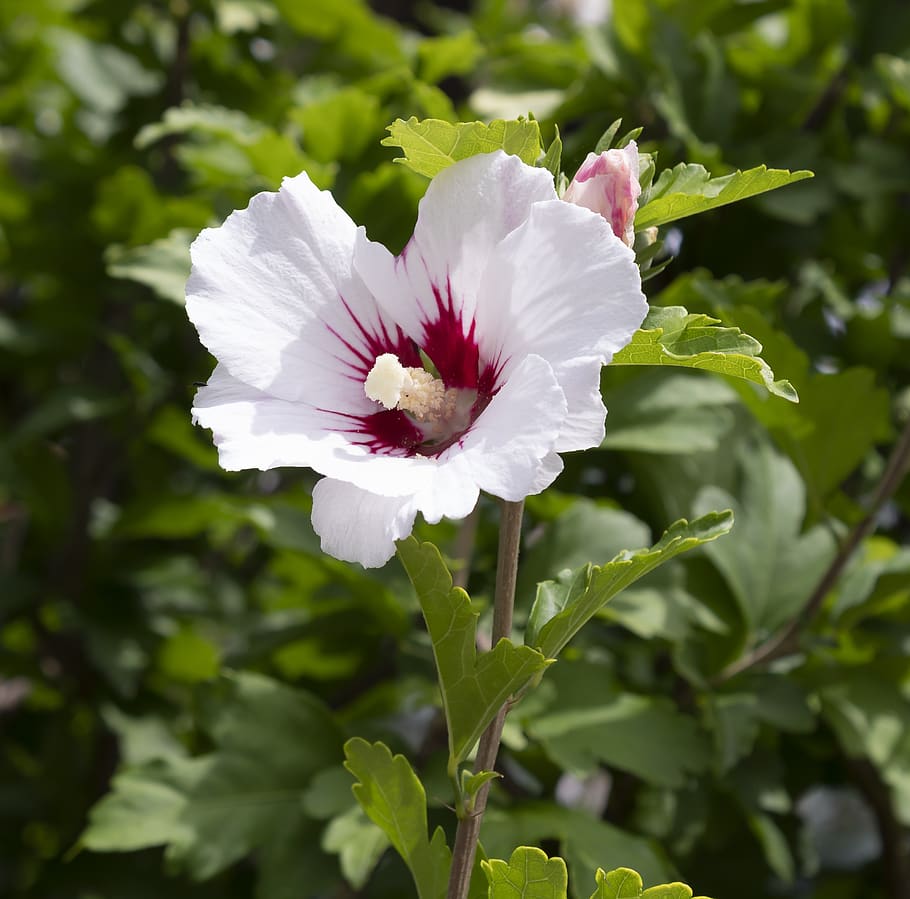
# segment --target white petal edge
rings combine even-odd
[[[617,238],[601,215],[559,200],[535,205],[526,222],[505,238],[490,256],[479,295],[476,322],[482,358],[505,360],[504,373],[528,353],[538,354],[550,362],[566,395],[569,413],[559,451],[589,448],[601,442],[604,410],[596,385],[602,364],[629,342],[648,310],[633,252]]]
[[[372,407],[356,378],[359,369],[368,371],[373,358],[363,361],[357,354],[371,357],[363,331],[374,334],[385,328],[395,334],[394,324],[383,314],[352,268],[356,227],[327,191],[318,191],[305,173],[284,180],[279,191],[254,195],[246,209],[233,212],[220,227],[203,230],[191,246],[192,269],[187,284],[187,311],[205,346],[239,380],[282,399],[303,400],[352,413],[369,411]]]
[[[194,422],[212,430],[221,466],[227,470],[268,469],[285,466],[309,467],[326,476],[345,480],[382,496],[410,496],[432,485],[436,467],[434,461],[419,457],[396,457],[371,454],[365,447],[352,446],[344,435],[333,429],[345,425],[345,421],[304,404],[275,398],[234,378],[223,365],[218,365],[206,386],[197,391],[193,408]]]
[[[530,355],[520,362],[503,386],[459,443],[440,455],[442,465],[455,467],[466,482],[475,484],[481,489],[508,501],[517,501],[542,490],[560,473],[561,463],[553,452],[567,413],[565,396],[549,363],[538,356]]]
[[[412,497],[382,497],[356,487],[349,483],[324,477],[313,488],[312,525],[320,539],[323,552],[343,561],[360,563],[365,568],[381,567],[395,554],[395,541],[410,535],[413,528],[417,509]]]

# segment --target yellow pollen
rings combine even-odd
[[[385,353],[377,358],[364,383],[365,394],[368,398],[381,403],[387,409],[397,408],[410,414],[418,421],[438,422],[447,420],[455,414],[458,396],[457,388],[447,389],[442,381],[421,368],[402,366],[395,354]]]

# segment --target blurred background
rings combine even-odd
[[[0,6],[0,880],[0,895],[18,899],[401,897],[413,893],[404,868],[353,802],[340,748],[347,735],[381,738],[411,758],[427,782],[432,821],[446,821],[445,737],[429,650],[412,593],[397,562],[370,573],[323,556],[309,524],[311,471],[221,472],[208,434],[190,424],[191,395],[213,366],[181,308],[192,237],[303,169],[377,239],[397,251],[409,237],[426,183],[379,143],[395,117],[471,120],[534,114],[548,143],[558,123],[569,177],[611,122],[644,129],[639,144],[664,166],[696,161],[717,174],[761,164],[817,172],[813,180],[675,225],[662,236],[675,261],[645,286],[651,301],[713,316],[758,338],[777,377],[791,380],[802,398],[798,407],[742,384],[681,369],[606,369],[607,439],[602,449],[571,457],[552,491],[529,500],[517,621],[527,614],[538,580],[655,540],[673,519],[732,506],[738,518],[733,534],[670,564],[615,600],[509,720],[499,784],[481,837],[490,856],[533,842],[567,857],[575,896],[589,896],[595,867],[636,866],[649,882],[680,877],[714,899],[904,899],[910,895],[910,488],[896,484],[835,588],[818,590],[846,535],[863,523],[910,412],[910,7],[905,0],[468,0],[462,3],[346,0],[5,0]],[[498,510],[484,499],[473,536],[446,524],[422,530],[456,560],[472,547],[469,588],[480,608],[490,601]],[[750,653],[807,609],[796,654],[750,665]]]

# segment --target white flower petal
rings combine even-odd
[[[456,455],[449,464],[436,462],[431,485],[417,493],[414,501],[427,522],[433,524],[437,523],[444,517],[456,520],[462,519],[471,513],[478,500],[480,489],[473,479],[470,467],[464,463],[461,456]]]
[[[325,478],[317,483],[313,490],[312,525],[320,537],[323,551],[340,560],[358,563],[367,568],[381,567],[395,554],[395,541],[408,536],[412,531],[417,509],[412,497],[383,497],[360,489],[346,482]]]
[[[567,452],[587,449],[601,444],[605,435],[605,418],[607,411],[603,403],[601,393],[601,365],[599,359],[582,358],[562,363],[558,366],[558,380],[567,398],[568,412],[555,447],[556,452]]]
[[[530,352],[540,355],[551,364],[568,400],[567,438],[559,443],[559,450],[584,448],[598,444],[604,410],[597,391],[592,388],[599,363],[609,361],[614,352],[626,345],[648,311],[632,251],[619,240],[602,217],[583,208],[559,201],[535,204],[526,222],[505,238],[490,257],[481,287],[476,316],[482,358],[502,359],[506,376],[512,366]],[[580,440],[582,433],[589,433],[590,440]]]
[[[224,366],[218,365],[207,385],[198,391],[194,400],[193,415],[197,423],[212,430],[221,466],[227,470],[266,469],[284,466],[310,467],[327,476],[346,480],[362,488],[384,496],[409,496],[431,485],[435,472],[435,461],[421,457],[398,457],[372,454],[366,447],[353,445],[341,429],[348,423],[343,419],[301,403],[279,399],[247,385],[232,376]]]
[[[538,356],[529,355],[514,369],[509,378],[463,438],[440,456],[441,464],[454,466],[481,489],[508,501],[516,501],[541,490],[554,480],[559,471],[552,456],[567,410],[564,394],[549,364]]]
[[[285,180],[277,193],[261,193],[252,198],[247,209],[232,213],[221,227],[203,230],[191,247],[193,267],[187,286],[187,311],[205,345],[237,379],[287,400],[303,400],[339,411],[359,413],[375,407],[363,394],[362,382],[380,351],[396,352],[401,339],[399,331],[382,312],[351,267],[356,227],[328,192],[318,191],[306,174]]]
[[[355,250],[355,267],[387,313],[432,356],[425,337],[425,325],[451,312],[453,323],[462,325],[466,334],[473,318],[479,284],[489,256],[497,244],[524,221],[534,203],[556,198],[552,178],[546,170],[527,166],[517,158],[499,151],[475,156],[452,165],[434,178],[420,204],[414,235],[397,260],[382,245],[368,241],[361,231]]]

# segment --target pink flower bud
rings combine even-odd
[[[638,150],[635,142],[631,141],[624,148],[604,151],[599,156],[590,152],[563,196],[564,200],[587,208],[602,215],[610,224],[615,235],[631,247],[634,241],[634,220],[640,195]]]

